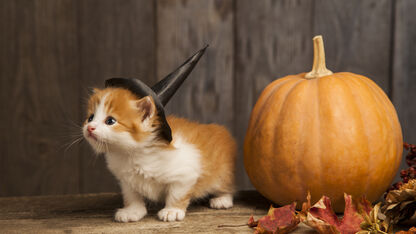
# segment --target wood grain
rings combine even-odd
[[[173,97],[167,106],[167,113],[204,123],[217,123],[225,126],[232,132],[234,118],[233,107],[233,58],[234,54],[233,41],[234,37],[233,24],[233,2],[229,0],[224,1],[204,0],[193,0],[181,1],[159,0],[157,7],[157,76],[159,80],[172,71],[194,53],[206,44],[210,44],[204,55],[182,86]],[[236,178],[240,178],[239,173]]]
[[[208,208],[208,201],[206,200],[191,204],[183,221],[177,222],[163,222],[158,220],[156,214],[162,206],[153,204],[148,207],[148,215],[138,222],[126,223],[117,223],[113,221],[113,216],[116,209],[122,206],[121,194],[111,193],[74,195],[0,198],[0,233],[7,233],[253,233],[255,229],[249,228],[246,224],[252,214],[256,220],[266,215],[271,203],[254,191],[241,191],[236,195],[234,207],[226,210],[217,210]],[[301,222],[291,234],[317,233]],[[395,225],[394,231],[407,230],[406,226]]]
[[[113,221],[113,216],[116,209],[122,206],[121,195],[112,193],[77,195],[32,197],[10,198],[0,198],[0,233],[45,233],[49,232],[78,233],[253,233],[252,229],[245,225],[251,214],[258,218],[267,213],[270,203],[254,191],[240,192],[236,198],[234,207],[226,210],[209,209],[207,200],[191,205],[184,220],[180,222],[161,222],[156,218],[157,211],[162,208],[161,204],[148,206],[148,215],[138,222],[130,223],[117,223]],[[306,227],[302,227],[297,230],[305,230]],[[234,227],[231,225],[239,225]]]
[[[385,0],[366,0],[334,1],[316,0],[314,9],[314,35],[322,34],[325,45],[327,67],[334,72],[348,71],[369,77],[374,81],[387,93],[389,93],[390,73],[390,54],[391,32],[391,9],[393,1]]]
[[[243,141],[248,124],[251,111],[262,90],[271,82],[276,79],[291,74],[295,74],[310,70],[312,62],[312,43],[313,1],[255,1],[245,0],[243,1],[236,1],[236,28],[235,81],[234,85],[235,93],[234,109],[235,117],[235,133],[238,138],[241,150],[243,146]],[[241,159],[237,168],[237,173],[241,179],[239,186],[244,189],[250,188],[250,184],[244,170],[244,166]],[[242,149],[240,155],[242,158]]]
[[[155,45],[154,2],[144,0],[127,0],[123,1],[101,0],[93,0],[91,1],[79,1],[79,32],[80,54],[80,81],[83,91],[87,91],[87,87],[103,87],[105,79],[113,77],[130,77],[139,78],[148,85],[154,83],[155,57],[154,49]],[[82,180],[80,186],[82,192],[99,192],[118,191],[118,184],[106,167],[104,157],[100,155],[95,157],[89,147],[85,144],[82,150],[80,167]],[[84,120],[85,110],[83,109],[80,117],[80,122]],[[82,92],[82,99],[87,98],[89,92]]]
[[[0,152],[1,162],[1,172],[0,196],[72,193],[79,193],[78,186],[79,174],[77,150],[65,153],[62,148],[64,142],[71,133],[67,129],[68,119],[76,119],[79,113],[79,102],[72,99],[79,97],[79,89],[77,81],[79,66],[78,62],[79,58],[77,47],[76,9],[70,0],[47,1],[19,1],[1,1],[0,6],[1,12],[0,29],[1,33],[0,42],[0,92],[2,97],[0,110],[1,142]]]
[[[214,122],[225,125],[229,128],[232,128],[233,114],[232,110],[233,100],[233,14],[232,1],[196,0],[179,1],[159,0],[157,6],[157,78],[161,79],[181,64],[189,57],[205,45],[210,44],[208,49],[186,81],[167,105],[168,113],[206,123]]]
[[[416,8],[416,2],[407,0],[402,0],[400,1],[396,1],[394,42],[393,67],[393,72],[392,93],[393,103],[398,113],[402,128],[404,141],[409,143],[416,144],[416,100],[415,96],[416,84],[416,27],[415,29],[416,21],[414,15],[414,11]],[[407,168],[407,166],[403,160],[401,168]]]

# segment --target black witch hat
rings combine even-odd
[[[176,91],[181,85],[187,77],[191,72],[199,60],[204,53],[208,45],[207,45],[185,61],[184,63],[175,70],[153,86],[151,88],[144,83],[138,79],[132,78],[112,78],[105,81],[105,87],[116,87],[123,88],[127,89],[136,95],[140,98],[147,96],[151,96],[154,100],[158,115],[161,122],[161,136],[170,143],[172,138],[171,128],[167,122],[164,111],[164,107]]]

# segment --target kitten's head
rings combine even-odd
[[[95,89],[89,100],[88,105],[87,117],[84,123],[83,129],[83,135],[97,153],[103,153],[113,149],[131,149],[135,147],[145,147],[159,140],[159,134],[160,123],[154,101],[150,96],[139,98],[129,91],[121,88],[108,88],[101,90]]]

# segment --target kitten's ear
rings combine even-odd
[[[135,103],[136,107],[140,113],[143,113],[142,121],[143,121],[154,116],[156,111],[156,108],[153,99],[149,96],[147,96],[140,99]]]

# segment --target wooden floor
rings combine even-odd
[[[118,223],[113,221],[114,211],[122,206],[121,194],[111,193],[73,195],[22,197],[12,197],[0,198],[0,233],[253,233],[253,229],[247,227],[246,223],[252,214],[257,219],[266,214],[271,203],[255,191],[243,191],[236,194],[234,207],[227,210],[216,210],[208,208],[208,201],[202,201],[193,204],[189,207],[184,221],[178,222],[163,222],[158,220],[156,216],[158,210],[162,208],[160,204],[149,204],[147,216],[138,222],[130,223]],[[312,229],[301,223],[293,233],[316,233]],[[408,226],[397,226],[394,231],[409,230]]]
[[[114,211],[122,206],[121,196],[115,193],[97,194],[52,196],[22,197],[0,198],[0,233],[250,233],[254,231],[245,225],[251,214],[258,218],[266,214],[270,204],[255,191],[247,191],[237,194],[234,208],[226,210],[214,210],[209,208],[206,200],[190,206],[184,221],[167,223],[159,221],[156,216],[157,210],[161,208],[160,205],[150,205],[148,215],[143,220],[133,223],[117,223],[113,221]],[[314,233],[311,229],[301,224],[295,233]]]

